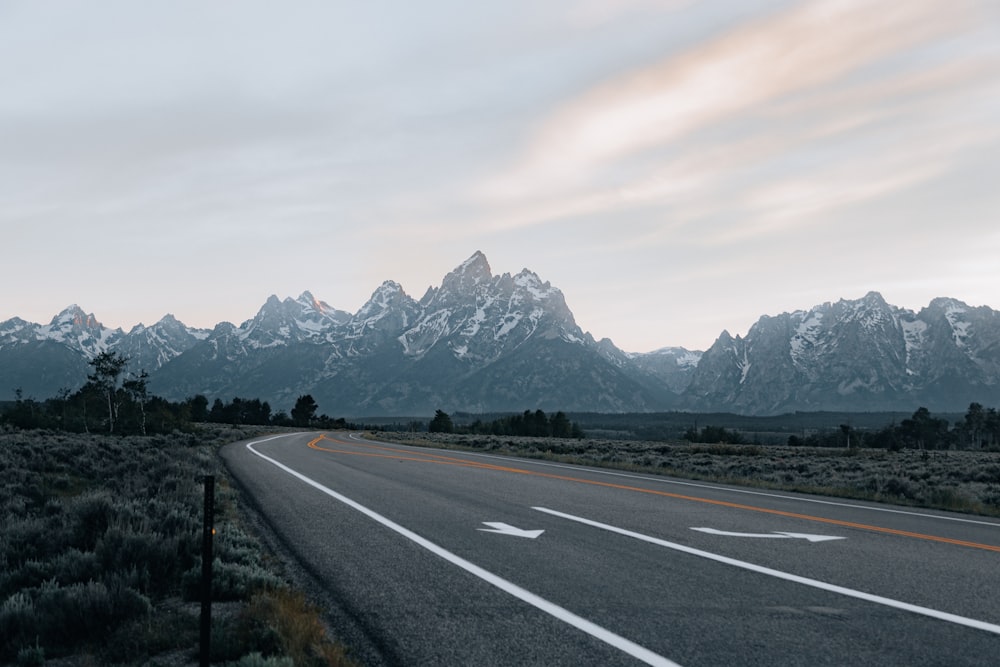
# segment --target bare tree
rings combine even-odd
[[[133,374],[131,378],[122,382],[122,387],[133,402],[137,404],[139,413],[139,426],[141,435],[146,436],[146,414],[145,409],[148,398],[148,374],[144,369],[137,375]]]
[[[106,398],[108,411],[108,432],[113,433],[117,422],[121,399],[119,395],[119,382],[129,358],[114,352],[105,351],[98,354],[90,363],[94,370],[88,377],[88,381]]]

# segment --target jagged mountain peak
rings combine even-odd
[[[282,300],[275,295],[269,296],[254,318],[240,326],[240,338],[253,348],[271,348],[283,346],[302,341],[320,342],[326,340],[331,329],[347,321],[350,315],[336,310],[315,298],[310,292],[306,291],[297,298],[286,297]]]
[[[6,332],[10,332],[19,331],[31,326],[32,324],[18,317],[14,317],[12,318],[0,323],[0,335]]]
[[[490,265],[484,253],[478,250],[454,270],[457,272],[484,275],[488,278],[492,275]]]
[[[276,326],[285,321],[291,316],[293,311],[302,309],[302,308],[290,299],[281,300],[276,295],[271,294],[252,319],[242,325],[246,329],[255,329],[261,327],[271,327]]]
[[[364,319],[369,317],[390,307],[402,298],[408,299],[408,297],[400,284],[391,280],[386,280],[374,291],[369,299],[354,316],[354,319]]]
[[[171,360],[179,356],[199,342],[209,337],[209,331],[189,328],[169,313],[151,326],[137,325],[115,342],[114,349],[126,356],[132,368],[153,371],[158,370]]]
[[[882,307],[888,305],[881,293],[877,291],[869,291],[859,300],[867,305]]]
[[[971,309],[969,305],[962,301],[954,298],[944,297],[936,297],[928,304],[928,309],[933,310],[938,310],[946,312],[965,312]]]
[[[216,324],[212,331],[212,337],[225,336],[234,334],[237,330],[237,326],[232,323],[227,321],[223,321]]]
[[[891,307],[880,293],[875,291],[870,291],[861,298],[852,300],[841,299],[837,305],[847,308],[856,312],[865,312],[891,310]]]
[[[66,308],[54,317],[49,325],[34,327],[34,338],[41,340],[49,340],[60,343],[82,354],[85,358],[90,359],[109,348],[109,346],[124,335],[121,329],[110,329],[101,324],[92,313],[87,313],[74,303]]]
[[[334,308],[324,301],[318,299],[309,291],[307,290],[302,292],[296,300],[297,303],[301,304],[306,311],[312,311],[318,315],[336,318],[340,311]]]
[[[536,273],[525,268],[513,278],[514,284],[530,293],[537,300],[542,301],[554,296],[561,296],[561,291],[551,286],[550,282],[546,281],[543,282]]]
[[[491,268],[484,254],[480,251],[476,251],[473,255],[452,271],[446,275],[442,282],[441,291],[447,293],[468,294],[474,292],[477,286],[490,282],[493,278]]]
[[[160,319],[159,324],[166,326],[170,326],[183,325],[183,323],[179,320],[171,313],[167,313]]]
[[[1000,394],[1000,313],[987,308],[971,309],[959,300],[939,298],[918,313],[888,304],[880,293],[873,291],[856,300],[843,299],[776,317],[761,317],[742,342],[723,333],[695,369],[687,395],[694,405],[765,415],[794,410],[904,409],[920,403],[953,410],[960,409],[971,400],[985,400]]]
[[[71,327],[75,328],[98,329],[102,328],[102,324],[98,321],[92,313],[87,313],[79,306],[75,304],[71,304],[54,317],[49,325],[53,327],[64,328]]]
[[[850,301],[842,300],[837,303],[832,310],[837,320],[848,326],[857,326],[866,331],[894,331],[898,329],[899,309],[890,306],[885,300],[880,293],[872,291],[859,299]]]
[[[156,323],[148,326],[142,323],[137,324],[133,328],[129,330],[128,335],[133,336],[152,331],[159,331],[171,333],[181,333],[185,335],[190,335],[207,334],[207,330],[199,330],[188,327],[172,314],[168,313],[162,317]]]
[[[488,363],[517,348],[533,337],[549,340],[559,339],[576,344],[589,344],[594,341],[577,327],[560,291],[526,268],[513,277],[509,272],[494,276],[485,256],[479,251],[446,276],[440,288],[430,288],[419,303],[420,313],[411,326],[398,338],[407,356],[420,359],[443,341],[453,357],[469,364]]]
[[[311,316],[322,316],[336,311],[328,305],[317,299],[309,292],[305,291],[297,298],[286,297],[282,299],[273,294],[269,296],[259,310],[257,315],[254,319],[258,320],[262,318],[274,317],[283,318],[296,318],[304,315]]]

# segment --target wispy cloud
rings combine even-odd
[[[774,156],[818,148],[816,144],[875,127],[902,115],[920,115],[913,102],[929,103],[928,97],[958,92],[996,74],[996,61],[978,54],[956,63],[931,52],[927,62],[901,69],[896,61],[901,54],[923,49],[948,49],[947,40],[962,36],[975,20],[974,5],[960,1],[946,6],[932,0],[885,4],[874,12],[870,2],[827,0],[810,3],[748,24],[659,63],[608,81],[557,108],[542,122],[513,166],[481,186],[478,195],[501,206],[495,217],[507,226],[531,225],[564,216],[659,201],[679,207],[678,214],[712,210],[717,206],[705,201],[724,184],[738,188],[748,169],[768,170]],[[812,197],[802,183],[780,183],[788,175],[775,174],[777,184],[747,198],[752,210],[768,199],[789,214],[795,201],[803,213],[850,199],[876,197],[934,176],[935,168],[907,166],[907,173],[879,179],[881,186],[868,181],[852,195]],[[832,157],[839,162],[869,160],[860,144],[853,155]],[[835,187],[855,187],[851,179],[841,179]],[[806,198],[811,206],[800,208]]]
[[[670,343],[707,346],[723,325],[739,331],[760,315],[878,289],[901,305],[921,306],[932,292],[998,306],[995,175],[1000,167],[1000,2],[989,0],[769,0],[718,2],[691,0],[575,0],[469,5],[446,0],[417,4],[301,2],[292,12],[261,1],[140,3],[118,0],[102,3],[0,3],[0,222],[5,231],[0,280],[10,285],[0,315],[45,319],[68,302],[82,301],[106,322],[150,321],[168,308],[184,319],[197,310],[200,324],[249,316],[268,293],[294,296],[306,288],[338,307],[355,310],[384,278],[396,279],[416,295],[477,248],[501,271],[530,267],[564,290],[582,324],[636,350]]]

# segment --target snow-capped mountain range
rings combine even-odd
[[[872,291],[860,299],[821,304],[809,310],[761,317],[743,338],[724,332],[701,358],[684,393],[686,405],[754,414],[771,414],[793,410],[909,411],[919,406],[962,412],[973,401],[995,406],[1000,400],[1000,312],[984,307],[973,308],[955,299],[937,298],[918,313],[887,304],[881,295]]]
[[[198,394],[227,400],[235,396],[266,399],[277,409],[288,409],[299,394],[311,393],[325,413],[338,416],[421,415],[435,410],[485,412],[532,409],[603,412],[693,410],[770,414],[798,410],[912,410],[918,405],[960,411],[972,401],[994,404],[1000,397],[1000,313],[949,299],[937,299],[918,313],[887,305],[879,294],[760,319],[743,338],[724,332],[706,353],[669,347],[647,354],[626,354],[607,339],[598,341],[578,327],[561,291],[528,270],[494,276],[484,254],[477,252],[416,301],[395,282],[385,281],[355,314],[339,310],[305,292],[296,299],[270,297],[255,316],[238,326],[223,322],[211,330],[189,328],[169,315],[150,327],[139,325],[128,331],[107,328],[77,306],[69,307],[44,326],[15,318],[0,324],[0,399],[12,397],[16,388],[28,396],[45,397],[82,385],[89,369],[88,361],[101,351],[112,350],[130,357],[130,369],[149,371],[151,392],[175,400]]]

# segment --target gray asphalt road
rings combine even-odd
[[[371,665],[1000,665],[1000,605],[997,582],[1000,559],[1000,522],[961,515],[781,493],[773,493],[547,463],[372,442],[344,433],[309,433],[232,444],[222,451],[227,463],[286,552],[317,587],[335,623]]]

